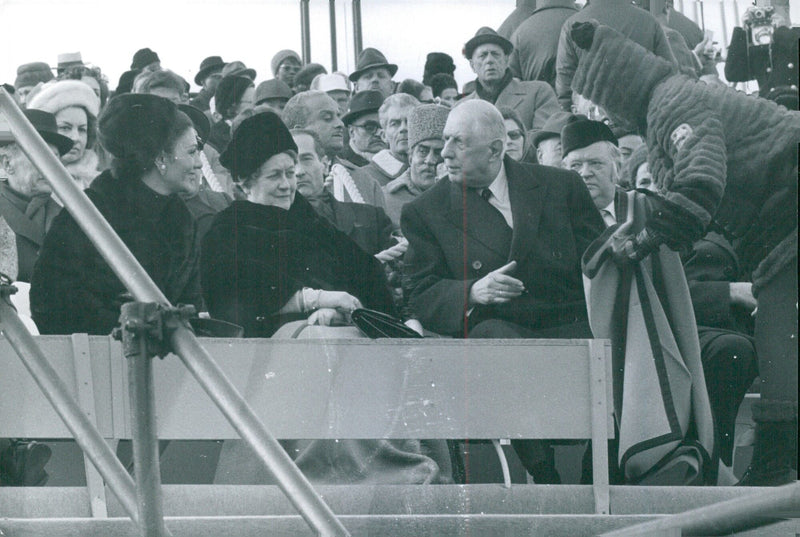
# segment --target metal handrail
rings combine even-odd
[[[189,328],[181,325],[171,334],[171,347],[240,436],[248,443],[275,478],[280,488],[313,530],[322,535],[349,535],[334,513],[316,492],[282,447],[258,418],[242,396],[203,347]],[[0,109],[6,116],[12,135],[33,164],[39,169],[75,220],[120,280],[137,301],[157,303],[170,306],[169,302],[98,210],[80,188],[5,90],[0,87]]]
[[[792,484],[772,488],[749,495],[706,506],[645,523],[602,534],[602,537],[641,537],[669,530],[680,529],[683,536],[729,535],[775,523],[788,518],[800,516],[800,481]]]

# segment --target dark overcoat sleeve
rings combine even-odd
[[[401,230],[410,243],[404,259],[404,274],[403,281],[404,295],[413,315],[428,329],[443,334],[459,334],[464,332],[470,288],[477,279],[454,280],[448,269],[446,256],[429,225],[422,216],[417,204],[411,203],[404,206],[401,213]]]
[[[30,296],[33,319],[41,334],[57,334],[84,333],[102,335],[110,333],[118,321],[121,302],[118,295],[124,292],[124,288],[69,213],[63,210],[56,218],[45,239],[32,276]]]

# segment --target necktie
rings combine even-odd
[[[480,193],[481,197],[488,202],[489,202],[493,195],[492,191],[488,188],[484,188]]]

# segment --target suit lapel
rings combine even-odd
[[[536,175],[527,173],[510,158],[506,158],[505,162],[514,228],[512,238],[511,247],[508,259],[522,262],[531,250],[535,240],[544,200],[547,194],[545,185]]]
[[[354,216],[354,212],[351,207],[348,206],[341,203],[333,203],[334,224],[337,229],[347,235],[349,235],[353,228],[355,219]]]
[[[467,236],[503,258],[507,256],[508,252],[504,246],[508,244],[508,237],[511,233],[502,215],[477,194],[473,189],[464,188],[461,183],[450,182],[448,220],[456,227],[464,232]]]

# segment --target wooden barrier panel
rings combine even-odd
[[[593,438],[594,493],[596,513],[608,513],[609,502],[607,438],[612,438],[610,343],[597,340],[352,340],[204,339],[203,344],[274,436],[283,439],[584,439]],[[120,344],[109,337],[39,336],[36,340],[66,384],[73,386],[77,401],[99,428],[102,435],[111,440],[130,439],[131,433],[127,372]],[[174,355],[154,362],[158,433],[160,439],[215,440],[239,438],[215,405]],[[6,341],[0,338],[0,356],[5,369],[0,384],[0,437],[70,439],[70,434]],[[93,516],[104,517],[107,508],[101,481],[87,463],[87,481]]]
[[[303,340],[250,340],[204,339],[203,344],[277,438],[590,438],[592,429],[589,340]],[[75,368],[76,351],[70,336],[40,336],[36,339],[63,379],[77,386],[91,381],[96,421],[103,437],[119,439],[130,438],[128,387],[120,344],[107,337],[89,337],[90,368]],[[161,439],[225,439],[238,437],[222,415],[175,356],[154,363],[159,433]],[[0,378],[0,437],[65,438],[71,437],[6,341],[0,338],[4,374]],[[606,401],[611,399],[610,362],[606,359]],[[605,414],[608,438],[613,436],[613,425],[609,405]]]

